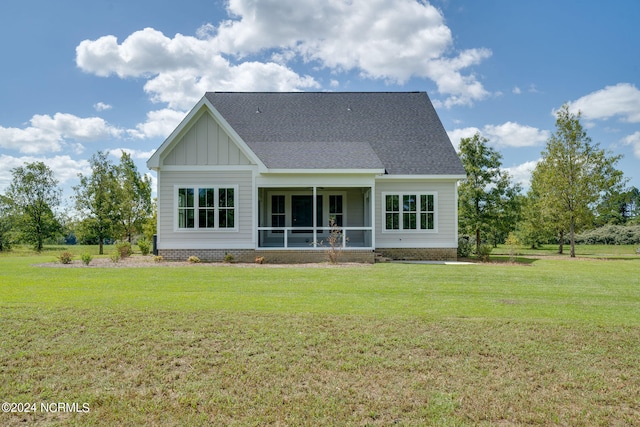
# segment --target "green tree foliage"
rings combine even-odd
[[[0,195],[0,252],[10,250],[12,241],[11,234],[12,226],[11,203],[10,199],[4,195]]]
[[[592,222],[594,206],[604,193],[619,189],[622,182],[622,173],[614,168],[621,156],[610,156],[603,150],[599,149],[597,144],[593,144],[580,123],[580,113],[573,115],[566,104],[557,113],[555,133],[549,138],[545,151],[532,176],[532,185],[539,194],[539,207],[546,218],[554,218],[556,227],[560,230],[560,245],[564,240],[564,233],[568,231],[571,247],[571,257],[575,257],[575,233]]]
[[[61,227],[53,210],[59,206],[61,197],[61,191],[58,186],[58,181],[54,178],[52,170],[43,162],[33,162],[11,170],[13,177],[7,192],[7,197],[10,202],[14,224],[19,231],[22,240],[33,245],[36,251],[41,252],[45,240],[53,237],[60,231]]]
[[[509,174],[501,168],[501,155],[496,151],[487,145],[488,140],[476,133],[473,137],[461,139],[459,156],[467,174],[467,179],[461,182],[458,189],[459,197],[459,218],[461,231],[475,236],[477,251],[482,243],[482,234],[494,232],[506,236],[508,232],[514,229],[517,218],[518,204],[516,197],[521,189],[517,184],[512,184]]]
[[[115,167],[109,160],[106,153],[100,151],[91,157],[90,164],[93,173],[87,177],[79,173],[80,184],[74,187],[76,208],[84,217],[82,224],[84,229],[84,234],[94,236],[98,241],[100,254],[104,253],[103,243],[105,239],[113,237],[114,228],[119,222],[117,206],[121,192],[116,178],[117,174]]]
[[[123,153],[120,160],[120,164],[116,168],[117,177],[120,193],[117,199],[116,209],[117,213],[119,233],[131,243],[133,236],[143,233],[143,226],[151,214],[152,210],[151,197],[151,181],[149,177],[145,176],[141,176],[128,153]]]
[[[621,225],[630,224],[637,220],[640,215],[640,191],[637,187],[632,187],[623,191],[612,191],[604,195],[596,210],[597,210],[596,226],[601,226],[609,224],[616,225]]]
[[[522,204],[521,220],[518,224],[518,235],[523,243],[529,246],[533,249],[538,248],[543,244],[548,243],[556,234],[558,230],[555,228],[553,218],[549,218],[545,217],[540,200],[540,196],[533,184]]]

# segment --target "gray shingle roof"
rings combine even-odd
[[[269,169],[385,169],[388,174],[409,175],[465,175],[464,169],[426,93],[422,92],[289,92],[252,93],[208,92],[206,97]]]

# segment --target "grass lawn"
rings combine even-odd
[[[205,264],[181,267],[159,266],[136,268],[53,268],[33,265],[53,260],[55,254],[0,256],[0,396],[3,402],[37,403],[36,413],[0,413],[0,425],[440,425],[640,425],[640,258],[631,251],[605,260],[596,252],[591,259],[532,258],[521,264],[443,265],[388,264],[315,268],[248,267]],[[40,403],[67,402],[73,411],[43,412]]]

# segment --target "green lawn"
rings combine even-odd
[[[613,253],[613,259],[602,260],[598,249],[591,259],[531,258],[520,264],[442,265],[387,264],[344,267],[298,268],[248,267],[206,264],[181,267],[159,266],[140,268],[52,268],[33,265],[53,260],[55,254],[0,257],[0,370],[0,395],[5,402],[37,402],[38,413],[0,413],[0,425],[470,425],[640,425],[640,257],[630,253]],[[42,413],[41,402],[87,403],[89,413]]]

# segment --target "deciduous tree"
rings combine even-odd
[[[501,155],[487,144],[488,140],[479,134],[475,134],[472,138],[461,138],[459,155],[468,177],[461,182],[458,189],[459,199],[459,211],[460,229],[465,232],[476,236],[476,250],[480,247],[482,240],[482,233],[492,230],[499,230],[506,234],[515,227],[515,222],[509,226],[503,222],[509,218],[513,218],[511,210],[516,208],[512,199],[519,193],[520,189],[517,184],[512,184],[509,174],[501,168]]]
[[[117,206],[120,192],[116,176],[116,168],[108,158],[106,153],[100,151],[91,157],[90,164],[92,171],[91,175],[87,176],[79,174],[80,184],[74,187],[76,208],[85,218],[83,224],[87,232],[97,238],[99,245],[99,253],[104,254],[104,240],[113,237],[114,228],[119,222]]]
[[[132,237],[143,232],[143,226],[145,222],[151,214],[152,207],[151,200],[151,181],[149,177],[145,176],[141,176],[136,167],[129,154],[123,152],[120,160],[120,164],[116,167],[116,172],[120,193],[117,199],[116,208],[118,212],[118,223],[121,234],[132,244]]]
[[[13,177],[7,192],[7,196],[11,204],[12,216],[23,240],[32,244],[38,253],[42,250],[45,240],[55,236],[61,227],[53,210],[59,206],[61,198],[61,191],[51,169],[43,162],[32,162],[11,170]]]
[[[612,156],[593,143],[580,123],[580,112],[576,115],[570,112],[568,105],[563,105],[557,113],[555,133],[547,141],[546,149],[532,176],[532,186],[535,185],[540,196],[540,206],[547,217],[554,218],[569,235],[571,250],[571,257],[575,257],[575,232],[591,223],[593,216],[593,208],[603,194],[620,188],[623,179],[622,172],[614,168],[621,156]]]

